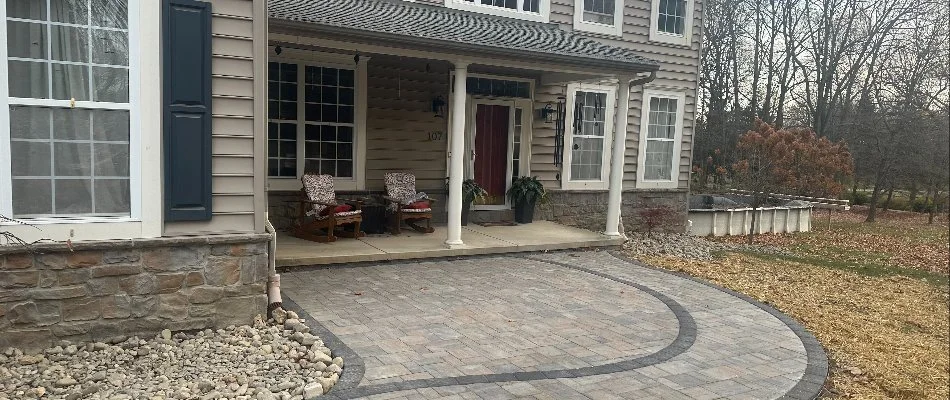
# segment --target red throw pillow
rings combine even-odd
[[[406,207],[406,208],[417,209],[425,209],[430,208],[430,202],[427,200],[421,200],[412,203],[407,206]]]
[[[351,205],[347,204],[336,205],[335,209],[329,206],[325,207],[320,213],[321,216],[326,216],[331,213],[331,209],[334,214],[351,211],[353,208]]]

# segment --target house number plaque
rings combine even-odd
[[[428,140],[431,141],[440,141],[442,140],[444,136],[443,132],[437,131],[430,131],[432,132],[428,132]]]

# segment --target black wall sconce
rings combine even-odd
[[[557,117],[557,113],[552,104],[549,103],[543,107],[540,111],[540,118],[546,123],[551,123],[555,122]]]
[[[432,111],[436,117],[441,118],[445,118],[446,114],[446,101],[441,95],[436,97],[432,101]]]
[[[539,115],[541,120],[545,123],[552,123],[560,121],[562,119],[562,115],[566,99],[562,96],[557,97],[556,109],[554,104],[549,103],[539,110]]]

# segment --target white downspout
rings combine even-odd
[[[269,213],[265,213],[265,231],[271,235],[268,245],[268,262],[269,268],[268,285],[267,289],[268,297],[267,315],[269,319],[274,309],[282,306],[282,301],[280,291],[280,276],[276,271],[276,260],[277,234],[275,229],[269,220]]]

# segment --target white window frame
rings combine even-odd
[[[588,21],[585,21],[583,17],[584,11],[584,0],[575,0],[574,15],[574,29],[580,31],[619,37],[623,35],[623,13],[625,0],[615,0],[614,23],[611,25]]]
[[[682,46],[691,46],[691,40],[693,28],[693,14],[695,6],[694,0],[686,0],[684,23],[684,33],[681,35],[658,31],[658,19],[660,0],[651,0],[650,37],[650,41]]]
[[[502,17],[505,17],[545,23],[550,22],[550,4],[551,0],[539,0],[539,13],[523,11],[523,0],[517,0],[517,9],[511,9],[490,5],[486,5],[480,4],[479,0],[472,1],[460,0],[445,0],[445,6],[448,8],[473,12]]]
[[[679,185],[679,173],[682,143],[686,95],[684,91],[649,88],[644,90],[642,98],[642,106],[638,150],[637,173],[637,188],[650,189],[676,189]],[[645,180],[645,171],[646,151],[648,139],[647,129],[649,121],[650,107],[652,98],[669,98],[677,101],[677,109],[675,127],[675,132],[673,140],[673,154],[671,158],[671,180]]]
[[[57,241],[101,240],[158,237],[162,235],[161,140],[162,135],[161,100],[162,77],[161,49],[161,19],[154,16],[161,15],[161,2],[155,1],[129,0],[129,78],[130,146],[130,216],[126,217],[49,217],[24,219],[30,226],[0,221],[0,229],[10,232],[29,242],[46,239]],[[0,110],[0,160],[8,160],[0,163],[0,213],[12,217],[12,181],[9,114],[7,47],[6,39],[0,39]],[[17,99],[16,104],[56,107],[70,107],[70,100],[36,99]],[[114,108],[115,104],[87,101],[75,101],[76,108]],[[6,32],[6,8],[0,6],[0,32]]]
[[[312,66],[354,70],[355,109],[354,114],[354,143],[353,176],[349,178],[334,178],[334,190],[365,190],[366,139],[368,64],[370,57],[360,56],[359,60],[354,66],[353,55],[308,51],[284,48],[280,56],[274,56],[274,45],[269,50],[270,62],[298,64],[298,100],[302,98],[305,87],[303,78],[305,66]],[[305,124],[300,122],[305,120],[305,109],[304,102],[298,101],[297,146],[297,177],[275,177],[267,176],[267,191],[295,191],[302,188],[301,176],[305,168]],[[269,93],[264,95],[269,99]]]
[[[612,139],[615,127],[614,119],[616,106],[617,85],[613,85],[578,83],[567,84],[566,115],[569,119],[565,123],[564,146],[562,153],[563,159],[562,163],[564,167],[561,176],[561,188],[567,190],[608,190],[609,182],[610,156],[612,149]],[[590,92],[600,92],[606,94],[605,114],[605,133],[603,137],[604,145],[602,153],[602,168],[600,180],[571,180],[572,152],[574,138],[573,131],[573,123],[576,95],[577,91]]]

